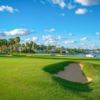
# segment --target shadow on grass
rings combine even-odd
[[[52,76],[53,80],[57,82],[57,84],[58,82],[60,86],[61,86],[66,90],[70,89],[69,90],[77,91],[80,92],[78,91],[83,92],[91,92],[92,91],[92,87],[91,89],[89,85],[90,83],[83,84],[79,83],[77,83],[69,81],[56,77],[53,76],[53,78]]]
[[[52,79],[55,81],[62,87],[66,90],[70,90],[80,92],[88,92],[92,91],[92,87],[91,89],[89,85],[91,83],[85,83],[85,84],[73,82],[65,80],[55,76],[53,75],[60,71],[65,69],[63,68],[67,66],[71,63],[79,63],[77,62],[73,61],[75,62],[71,61],[69,62],[65,61],[65,62],[58,63],[47,66],[44,68],[43,69],[44,71],[50,73],[52,76],[53,74]]]
[[[54,74],[62,70],[64,70],[64,67],[70,64],[72,62],[68,62],[64,61],[65,62],[62,62],[54,64],[47,66],[44,68],[43,69],[43,70],[52,74]]]

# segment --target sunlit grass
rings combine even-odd
[[[100,78],[99,80],[100,74],[100,59],[90,59],[79,57],[74,57],[58,56],[44,55],[40,54],[42,55],[25,55],[21,57],[20,56],[8,57],[0,57],[0,100],[98,100],[100,97],[99,95],[100,91]],[[95,70],[96,76],[95,82],[93,82],[88,85],[90,89],[89,91],[86,91],[78,89],[78,84],[76,88],[72,83],[67,82],[67,84],[64,80],[56,79],[53,76],[53,75],[43,70],[45,68],[48,66],[54,67],[58,67],[56,66],[51,66],[57,64],[59,65],[59,63],[65,62],[68,61],[77,61],[86,62],[92,64],[94,64],[93,69]],[[62,67],[66,64],[62,64],[60,66]],[[88,70],[86,68],[86,74]],[[87,87],[82,86],[85,88]],[[88,68],[89,70],[89,65]],[[80,89],[80,86],[79,87]]]

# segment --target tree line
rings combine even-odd
[[[21,41],[20,37],[14,37],[16,38],[4,39],[0,39],[0,54],[5,54],[20,53],[53,53],[68,54],[66,53],[71,54],[82,53],[86,53],[87,50],[83,49],[75,49],[77,48],[70,49],[72,48],[58,47],[53,45],[49,45],[47,46],[42,44],[40,45],[35,42],[31,41],[25,42],[26,43],[21,43]]]

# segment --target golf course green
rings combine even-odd
[[[39,54],[30,55],[26,54],[28,55],[23,55],[17,56],[19,55],[11,56],[0,56],[0,100],[99,100],[100,98],[100,58],[90,58],[82,57],[68,56],[64,56],[56,55],[58,56],[50,55],[37,55]],[[84,64],[84,68],[83,70],[85,75],[86,75],[92,78],[93,79],[92,82],[87,83],[85,84],[77,83],[65,80],[54,76],[54,74],[61,70],[63,70],[65,66],[69,64],[71,62],[80,62]]]

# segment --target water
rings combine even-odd
[[[95,53],[96,57],[100,57],[100,54],[96,54]]]
[[[69,55],[69,54],[66,56],[86,56],[86,54],[81,53],[79,54]],[[100,54],[96,54],[94,53],[91,55],[95,55],[97,58],[100,57]]]

